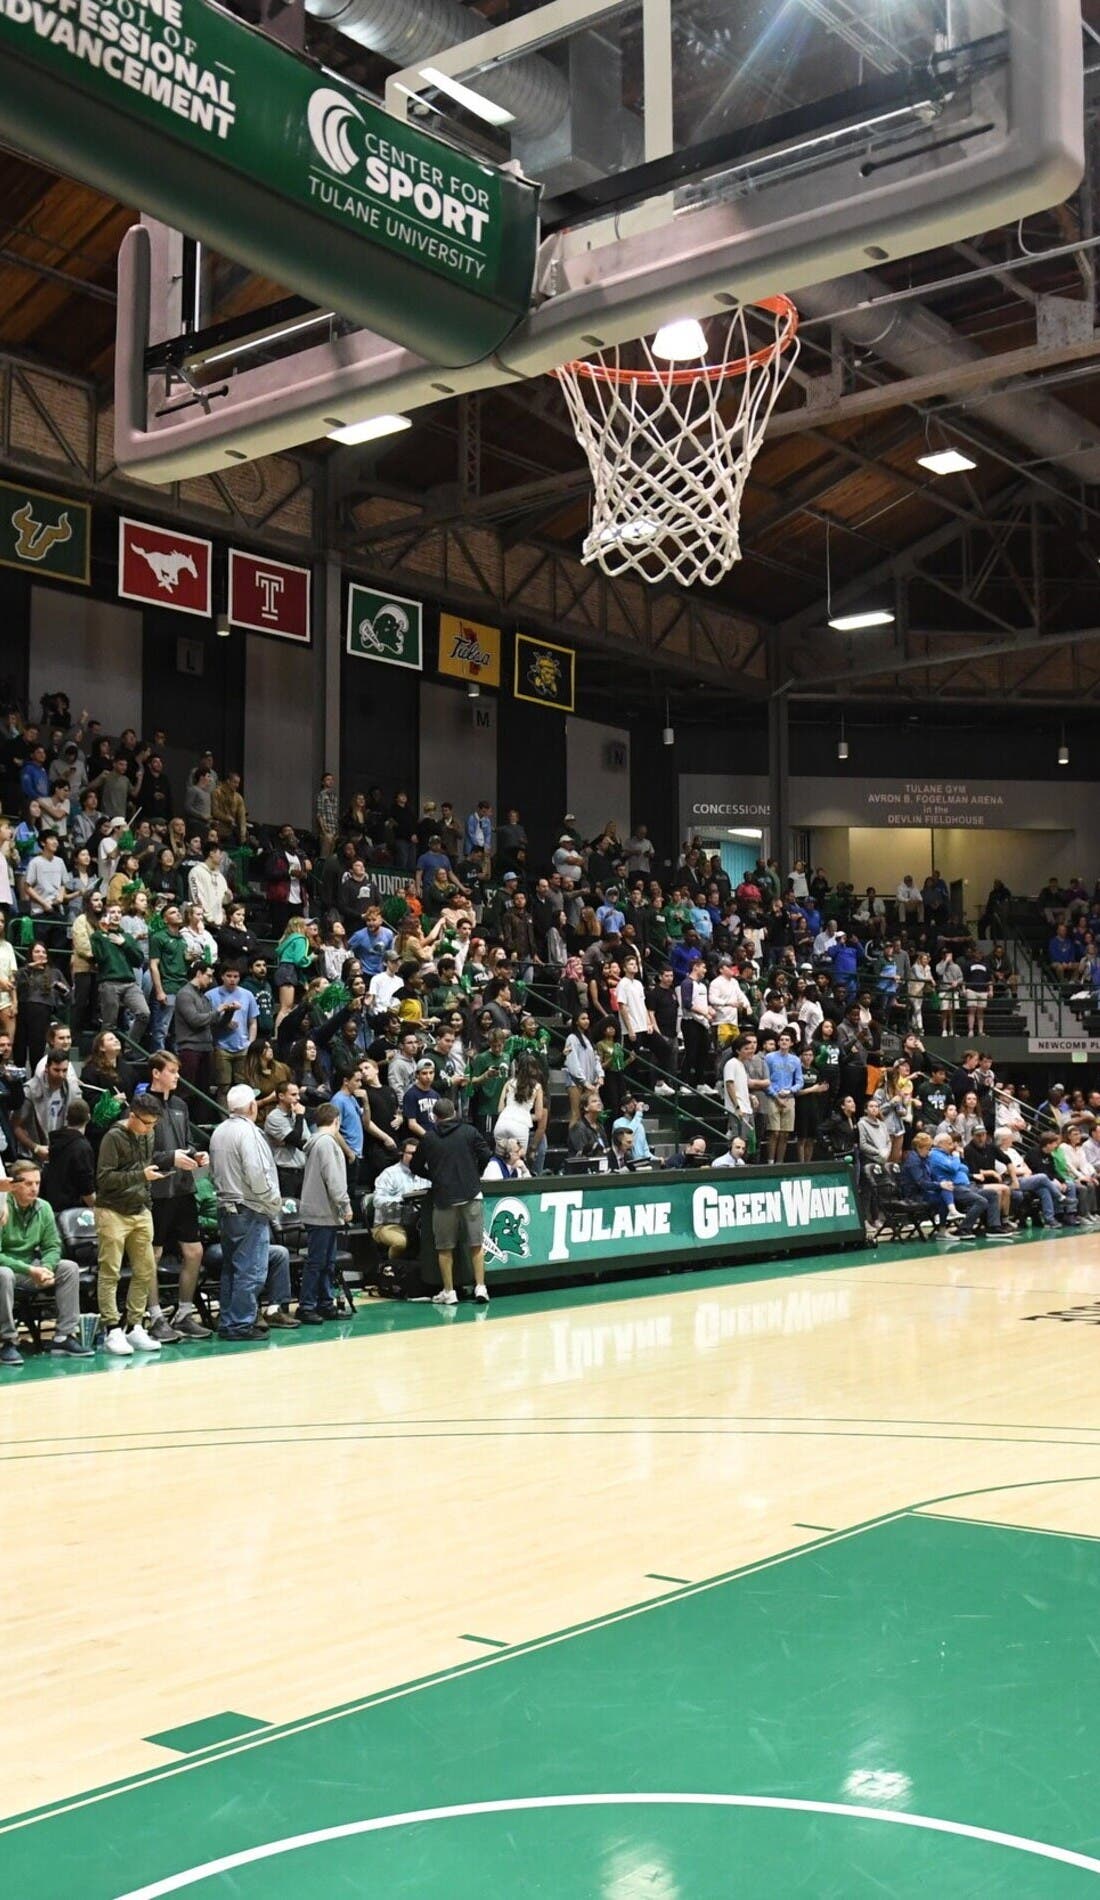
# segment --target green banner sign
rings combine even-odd
[[[347,616],[347,652],[356,656],[420,671],[423,663],[423,608],[419,602],[373,590],[358,584],[350,584],[348,593]]]
[[[498,347],[530,305],[538,227],[536,188],[391,118],[363,93],[254,31],[207,0],[0,0],[0,130],[11,143],[200,239],[233,258],[446,366],[477,362]]]
[[[487,1187],[485,1204],[486,1274],[548,1278],[621,1264],[634,1267],[688,1258],[716,1260],[839,1240],[858,1241],[863,1231],[853,1178],[847,1167],[839,1165],[807,1169],[711,1169],[689,1174],[639,1173],[613,1177],[576,1177],[511,1184],[499,1192]]]
[[[20,568],[35,574],[87,585],[90,579],[90,505],[20,485],[0,482],[0,565]]]

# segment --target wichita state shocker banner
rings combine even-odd
[[[16,567],[44,576],[87,585],[90,579],[90,505],[20,485],[0,482],[0,565]]]
[[[565,712],[573,712],[575,691],[575,652],[551,642],[518,633],[515,640],[514,679],[514,697]]]
[[[232,625],[310,644],[310,570],[231,548],[229,555],[229,579],[228,614]]]
[[[208,618],[211,613],[211,583],[212,545],[211,541],[121,517],[119,524],[119,597]]]

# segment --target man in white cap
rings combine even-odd
[[[238,1084],[229,1089],[226,1099],[228,1118],[216,1128],[210,1142],[210,1168],[218,1199],[219,1235],[223,1251],[218,1338],[228,1341],[258,1340],[266,1337],[269,1324],[296,1329],[299,1323],[286,1310],[290,1296],[289,1256],[285,1248],[271,1243],[271,1221],[282,1213],[282,1198],[272,1151],[257,1125],[256,1093],[248,1084]],[[259,1299],[266,1285],[275,1307],[267,1322],[259,1315]]]
[[[584,867],[583,858],[570,832],[563,832],[560,836],[558,846],[553,855],[553,869],[560,876],[563,888],[570,890],[580,881]]]

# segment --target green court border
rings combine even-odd
[[[964,1499],[1069,1484],[1100,1483],[1100,1472],[972,1488],[924,1499],[698,1581],[690,1586],[661,1593],[471,1661],[416,1677],[366,1696],[283,1723],[269,1726],[255,1734],[193,1752],[182,1760],[155,1767],[58,1801],[0,1819],[0,1836],[98,1804],[137,1787],[145,1787],[227,1758],[414,1694],[418,1691],[496,1666],[568,1640],[725,1585],[902,1520],[929,1512],[932,1506]],[[990,1528],[1077,1539],[1082,1533],[1032,1531],[1032,1527],[991,1524]],[[943,1520],[989,1524],[989,1520],[964,1518]]]

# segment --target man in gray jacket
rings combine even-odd
[[[290,1296],[289,1256],[286,1247],[271,1242],[271,1222],[282,1214],[282,1200],[271,1150],[257,1125],[256,1093],[249,1085],[239,1084],[229,1090],[226,1102],[229,1117],[216,1128],[210,1142],[210,1168],[218,1199],[219,1235],[223,1251],[218,1337],[227,1341],[259,1340],[267,1336],[268,1324],[295,1329],[299,1323],[286,1312]],[[259,1314],[259,1300],[266,1284],[267,1297],[277,1304],[266,1320]]]
[[[206,997],[214,981],[214,971],[207,966],[197,967],[189,981],[180,988],[175,998],[175,1041],[183,1080],[209,1096],[213,1086],[213,1032],[227,1025],[237,1008],[237,1003],[227,1002],[216,1010]]]
[[[23,1103],[15,1120],[15,1137],[22,1151],[22,1158],[44,1163],[49,1157],[49,1135],[65,1127],[69,1105],[81,1098],[81,1090],[66,1053],[50,1052],[43,1075],[35,1075],[25,1086]]]
[[[298,1317],[302,1323],[315,1325],[338,1316],[335,1301],[335,1261],[340,1230],[352,1221],[352,1205],[348,1194],[346,1160],[338,1139],[339,1111],[330,1104],[322,1104],[316,1112],[314,1136],[307,1146],[299,1212],[306,1234],[307,1256],[302,1269]]]

